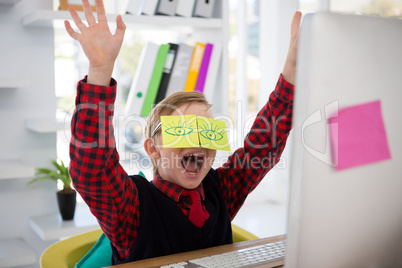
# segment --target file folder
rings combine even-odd
[[[154,106],[159,87],[160,82],[162,77],[164,65],[169,49],[169,45],[167,44],[162,44],[159,48],[151,78],[142,108],[141,113],[142,116],[148,116],[153,107]]]
[[[174,16],[176,11],[177,3],[178,5],[178,0],[159,0],[159,3],[156,9],[156,14],[159,15],[163,15]]]
[[[177,52],[178,48],[178,44],[169,43],[170,48],[166,58],[164,66],[163,73],[159,87],[158,93],[156,99],[155,104],[157,104],[161,101],[166,97],[167,90],[171,75]]]
[[[204,54],[200,68],[199,74],[198,77],[195,88],[195,91],[202,93],[204,92],[204,88],[207,75],[209,67],[210,60],[213,49],[213,44],[209,43],[207,43],[205,49]]]
[[[196,0],[193,17],[194,16],[196,17],[200,17],[211,18],[214,8],[215,0]]]
[[[222,52],[222,44],[220,43],[214,43],[210,61],[209,63],[208,70],[204,87],[204,91],[203,92],[206,97],[209,101],[211,101],[213,97],[213,93],[215,90],[217,81],[217,77],[220,71]]]
[[[173,67],[170,79],[168,85],[166,96],[169,96],[176,92],[183,91],[184,89],[191,61],[194,49],[194,47],[180,42],[178,49]]]
[[[144,103],[151,77],[154,67],[159,49],[159,45],[149,42],[142,50],[137,68],[128,96],[125,112],[126,116],[134,115],[140,115]]]
[[[199,74],[200,68],[204,53],[205,49],[205,44],[200,42],[197,42],[195,46],[192,58],[190,65],[184,90],[187,91],[194,91],[196,82]]]
[[[176,9],[176,13],[174,13],[178,16],[187,17],[192,17],[193,12],[195,3],[195,0],[178,0],[178,3]]]
[[[149,15],[155,15],[156,8],[158,3],[158,0],[144,0],[144,2],[142,10],[142,14]]]
[[[144,2],[143,0],[130,0],[128,3],[126,10],[126,13],[129,14],[136,15],[140,15],[140,11]]]

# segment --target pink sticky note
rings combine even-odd
[[[386,160],[391,158],[384,124],[382,116],[380,100],[368,103],[354,106],[342,109],[338,112],[338,116],[329,119],[329,127],[331,143],[334,157],[337,164],[336,169],[341,170]]]

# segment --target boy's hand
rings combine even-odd
[[[301,12],[297,11],[294,15],[291,26],[291,35],[290,44],[285,64],[283,70],[282,74],[286,81],[287,81],[292,84],[296,83],[295,82],[296,65],[297,53],[298,34],[299,34],[300,23],[302,14]]]
[[[69,10],[71,16],[81,33],[75,32],[68,21],[65,21],[65,27],[69,35],[74,39],[79,41],[85,54],[89,60],[89,69],[87,83],[109,86],[114,64],[122,44],[126,27],[120,15],[117,16],[116,21],[117,27],[116,32],[113,36],[110,31],[108,26],[104,8],[101,0],[96,0],[97,15],[98,21],[97,23],[96,20],[90,8],[89,0],[82,0],[86,19],[88,23],[88,26],[82,22],[75,9],[70,7]]]

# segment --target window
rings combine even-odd
[[[330,10],[334,12],[354,13],[358,14],[369,15],[374,15],[384,17],[396,17],[401,18],[402,14],[402,0],[361,0],[357,1],[339,0],[330,0]]]
[[[327,11],[343,13],[354,14],[371,15],[383,17],[402,18],[402,1],[400,0],[335,0],[299,0],[299,9],[304,13],[315,12],[320,10]]]

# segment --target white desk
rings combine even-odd
[[[113,268],[139,268],[158,267],[178,262],[191,260],[214,255],[247,248],[269,243],[280,241],[286,239],[286,235],[273,236],[275,237],[264,238],[225,245],[214,247],[198,250],[169,255],[137,261],[113,266]],[[274,267],[283,268],[279,261],[274,261],[276,262],[272,262],[270,267]],[[255,265],[254,267],[266,267],[266,264]]]

